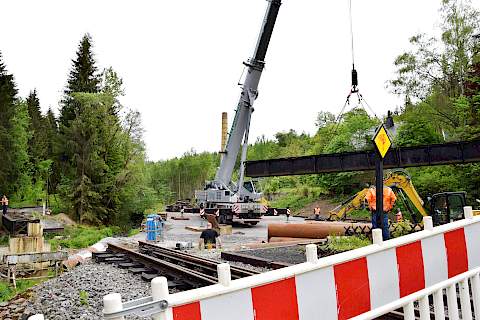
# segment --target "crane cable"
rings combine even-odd
[[[359,105],[366,111],[365,105],[371,113],[372,112],[376,119],[380,119],[374,111],[366,101],[363,96],[359,91],[358,86],[358,74],[355,68],[355,64],[354,41],[353,23],[352,4],[352,0],[349,0],[349,17],[350,27],[351,47],[352,65],[352,69],[351,73],[352,79],[351,88],[346,100],[336,120],[337,123],[334,130],[335,133],[337,129],[343,116],[344,112],[346,108],[350,103],[350,97],[355,93],[357,94],[358,100]]]
[[[354,51],[354,40],[353,27],[352,8],[352,2],[353,1],[349,0],[349,15],[350,27],[351,45],[352,64],[352,70],[355,70],[355,66]]]

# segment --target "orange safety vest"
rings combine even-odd
[[[396,196],[395,194],[390,187],[384,187],[383,192],[383,210],[384,212],[388,212],[392,209],[394,205],[396,200]],[[371,188],[367,191],[366,198],[370,210],[375,211],[376,209],[376,190],[375,188]]]

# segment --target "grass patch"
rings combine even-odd
[[[131,237],[135,235],[140,233],[140,229],[138,228],[133,228],[135,229],[130,229],[128,233],[128,237]]]
[[[16,290],[6,282],[4,281],[0,281],[0,302],[3,302],[8,301],[15,297],[18,294],[22,293],[26,291],[30,288],[39,283],[43,281],[41,280],[26,280],[18,279],[16,282],[17,286]]]
[[[371,244],[370,240],[364,236],[331,236],[328,240],[327,244],[325,245],[326,249],[331,251],[338,252],[343,252],[367,246]]]
[[[89,298],[88,292],[81,290],[79,293],[79,298],[81,305],[86,306],[90,305],[89,304],[88,300]]]
[[[70,226],[65,228],[64,235],[63,239],[53,239],[49,240],[52,250],[57,250],[61,247],[64,248],[77,249],[89,247],[104,238],[114,236],[120,234],[121,231],[119,227],[114,226],[110,227],[94,227],[77,225],[75,226]]]
[[[303,187],[287,189],[282,189],[281,192],[285,194],[274,201],[272,201],[270,205],[273,207],[281,208],[285,208],[289,207],[291,209],[295,212],[318,200],[325,194],[325,190],[321,188],[317,187],[311,187],[303,186]]]
[[[9,244],[9,236],[4,234],[1,234],[0,237],[0,246],[5,246]]]
[[[372,216],[372,215],[370,211],[366,209],[362,209],[358,210],[354,210],[347,214],[347,219],[350,218],[363,219],[367,220],[371,220]]]

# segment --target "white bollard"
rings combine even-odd
[[[313,244],[308,244],[310,245],[306,245],[306,258],[307,262],[314,263],[318,262],[318,258],[317,245]]]
[[[383,240],[382,229],[377,228],[372,230],[372,236],[373,244],[383,245]]]
[[[37,314],[32,316],[31,316],[27,319],[30,320],[45,320],[44,315],[42,314]]]
[[[464,209],[464,215],[465,219],[472,219],[473,217],[473,211],[471,206],[465,206]]]
[[[424,230],[432,231],[433,229],[433,220],[431,216],[424,216],[423,218]]]
[[[463,279],[459,284],[459,292],[460,296],[461,308],[462,320],[472,320],[472,314],[470,298],[469,292],[469,288],[468,279]]]
[[[438,289],[440,290],[435,291],[433,295],[434,302],[434,306],[435,320],[445,320],[445,310],[443,296],[443,289]]]
[[[168,286],[168,282],[166,278],[164,277],[157,277],[153,279],[152,279],[151,283],[152,297],[154,301],[165,300],[169,301],[168,300],[169,295]],[[166,311],[161,313],[153,316],[152,315],[152,319],[157,320],[168,320]]]
[[[430,320],[430,308],[429,304],[428,295],[421,297],[419,301],[420,320]]]
[[[413,302],[410,302],[403,307],[404,317],[405,320],[415,320],[415,318],[414,307]]]
[[[104,313],[110,313],[120,311],[124,308],[123,307],[120,293],[112,293],[107,295],[103,297],[104,307]],[[116,320],[124,320],[123,316],[113,319]]]
[[[42,204],[42,215],[45,216],[46,212],[46,204],[44,201]]]
[[[448,315],[450,320],[459,320],[459,313],[457,299],[457,295],[456,286],[457,285],[453,284],[448,287],[447,288],[447,297]]]
[[[224,286],[229,286],[231,282],[231,272],[230,265],[227,263],[222,263],[217,265],[218,283]]]
[[[478,273],[471,278],[472,291],[473,297],[473,302],[475,315],[475,319],[480,319],[480,277]]]

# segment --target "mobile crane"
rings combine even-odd
[[[265,64],[264,60],[282,0],[268,0],[266,12],[253,56],[245,62],[246,73],[235,115],[228,137],[228,141],[222,153],[220,165],[213,181],[207,181],[203,190],[195,191],[195,199],[200,208],[208,213],[218,212],[220,223],[228,223],[237,222],[255,225],[260,221],[261,217],[267,210],[266,206],[260,203],[262,195],[256,189],[255,184],[251,181],[244,181],[245,162],[247,153],[249,130],[254,103],[258,95],[258,86]],[[238,182],[232,181],[233,171],[241,149],[239,176]]]
[[[384,180],[384,185],[392,188],[403,201],[409,212],[412,213],[412,218],[415,219],[415,214],[407,200],[407,197],[422,216],[431,215],[435,226],[439,225],[463,218],[463,207],[466,206],[466,192],[446,192],[435,194],[428,198],[428,209],[425,208],[423,201],[417,192],[409,176],[403,171],[398,170],[390,172]],[[330,215],[328,220],[344,220],[351,211],[362,208],[365,203],[365,197],[369,188],[365,188],[329,212]]]

